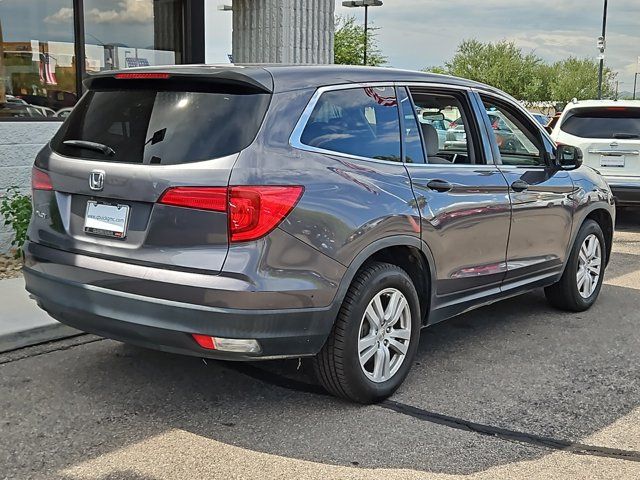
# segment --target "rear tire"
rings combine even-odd
[[[405,271],[396,265],[375,262],[365,266],[359,271],[348,290],[331,333],[322,349],[314,359],[314,370],[321,385],[333,395],[364,404],[374,403],[391,395],[402,383],[410,369],[417,350],[421,324],[420,310],[418,296],[411,279]]]
[[[562,310],[578,312],[586,310],[594,304],[600,292],[605,271],[606,253],[604,235],[598,223],[589,219],[581,226],[570,254],[564,273],[559,281],[544,290],[546,298],[551,305]]]

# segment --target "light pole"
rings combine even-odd
[[[640,56],[639,56],[635,75],[634,76],[633,98],[634,101],[636,98],[636,96],[637,80],[640,68]]]
[[[606,46],[606,27],[608,0],[604,0],[604,6],[602,24],[602,32],[601,36],[598,40],[598,46],[600,50],[600,56],[598,80],[598,99],[602,99],[603,68],[604,70],[604,53]]]
[[[365,11],[364,24],[364,44],[363,65],[367,65],[367,58],[368,36],[368,7],[383,6],[383,0],[350,0],[348,1],[343,1],[342,4],[345,7],[349,8],[364,7]]]

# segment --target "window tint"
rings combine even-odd
[[[502,164],[509,165],[521,165],[525,166],[534,165],[544,165],[544,160],[541,152],[538,126],[522,115],[515,109],[497,103],[490,99],[482,97],[501,156]]]
[[[301,136],[301,140],[303,144],[336,152],[370,158],[394,161],[400,161],[400,132],[397,102],[393,87],[369,87],[363,88],[330,91],[323,93],[317,103]]]
[[[442,164],[452,163],[459,164],[472,164],[477,163],[473,151],[469,126],[467,110],[463,103],[462,98],[455,94],[437,93],[424,90],[419,87],[409,87],[415,105],[427,156],[427,163]]]
[[[416,113],[413,105],[404,88],[400,88],[398,92],[404,124],[404,152],[405,162],[410,163],[424,163],[424,155],[421,136],[418,129],[420,128],[416,117]]]
[[[250,144],[253,140],[263,119],[269,100],[268,94],[242,94],[147,90],[91,91],[79,102],[52,142],[54,150],[64,155],[104,161],[170,165],[216,158],[238,152]],[[103,144],[114,150],[115,154],[109,156],[97,151],[63,144],[67,140],[80,140]]]
[[[640,138],[640,108],[614,107],[608,107],[606,108],[579,108],[571,111],[572,115],[565,120],[560,127],[562,131],[579,137],[588,138],[598,138],[609,139],[618,138],[622,139],[627,138]]]

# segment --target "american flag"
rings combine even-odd
[[[55,59],[47,53],[40,53],[39,71],[40,77],[41,82],[48,85],[57,85],[57,79],[55,73]]]
[[[397,102],[395,96],[395,95],[385,97],[379,94],[374,88],[370,87],[365,87],[364,90],[367,95],[375,100],[379,105],[386,106],[396,106]]]

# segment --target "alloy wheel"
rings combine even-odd
[[[602,251],[599,238],[595,234],[591,234],[586,237],[581,246],[579,254],[578,267],[576,277],[578,291],[583,298],[589,298],[594,292],[598,285],[601,273],[602,263]]]
[[[367,306],[360,325],[358,345],[358,352],[361,367],[367,378],[376,383],[385,382],[394,376],[400,368],[405,359],[411,338],[411,311],[407,300],[402,292],[395,288],[387,288],[376,294]]]

